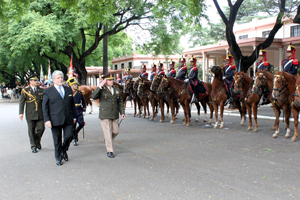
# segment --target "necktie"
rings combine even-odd
[[[64,97],[61,87],[57,87],[59,88],[59,92],[62,98],[64,98]]]
[[[36,88],[33,89],[34,93],[35,95],[36,93]]]

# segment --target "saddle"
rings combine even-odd
[[[230,90],[228,89],[232,89],[233,90],[234,89],[234,85],[232,81],[232,83],[230,83],[227,85],[226,83],[224,80],[223,83],[225,86],[226,93],[229,99],[230,94]],[[235,95],[239,98],[241,98],[240,92],[236,93],[233,94]],[[231,85],[229,87],[228,85]]]
[[[202,81],[198,83],[195,87],[195,88],[198,92],[199,94],[204,95],[209,95],[208,89],[206,87],[204,83],[204,81],[203,83]],[[195,94],[195,92],[192,87],[190,83],[189,85],[189,93],[191,96],[194,92]]]

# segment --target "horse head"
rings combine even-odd
[[[125,80],[125,85],[123,91],[124,89],[124,93],[129,93],[130,91],[133,87],[133,83],[132,78]]]
[[[255,74],[255,76],[253,88],[253,92],[260,94],[261,92],[261,88],[267,85],[266,70],[268,69],[262,70],[258,69],[258,70]]]
[[[169,87],[169,83],[167,78],[165,77],[163,78],[162,79],[158,88],[158,92],[163,93],[164,90]]]
[[[296,78],[295,88],[294,97],[293,105],[295,105],[299,107],[300,107],[300,75],[298,74]]]
[[[236,72],[234,71],[235,76],[234,77],[234,93],[237,93],[242,90],[244,78],[244,76],[242,72]]]
[[[278,72],[274,75],[273,84],[272,95],[273,99],[278,100],[282,94],[286,91],[287,85],[284,75],[284,72]]]
[[[210,70],[213,74],[214,72],[215,78],[219,78],[221,81],[223,73],[223,68],[222,67],[218,65],[214,65],[211,69],[212,70]]]
[[[153,79],[152,83],[150,87],[150,90],[155,91],[157,90],[160,84],[163,77],[164,76],[159,75],[155,75]]]
[[[143,96],[144,89],[144,85],[145,85],[143,78],[142,80],[141,78],[138,84],[137,93],[138,96]]]

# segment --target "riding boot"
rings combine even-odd
[[[78,135],[79,131],[83,128],[83,125],[79,125],[76,129],[75,133],[76,137],[77,142],[78,140]]]
[[[131,101],[132,100],[132,96],[130,91],[129,94],[126,99],[126,101]]]
[[[230,93],[229,102],[231,103],[235,102],[233,100],[234,96],[234,92],[232,88],[229,89]]]

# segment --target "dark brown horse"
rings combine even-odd
[[[291,139],[291,141],[295,142],[298,135],[298,120],[300,108],[300,78],[299,73],[296,78],[295,88],[295,92],[294,93],[291,97],[291,110],[293,114],[294,118],[294,135]]]
[[[276,72],[274,76],[273,83],[273,89],[272,93],[273,103],[272,101],[273,108],[276,118],[274,126],[275,126],[276,130],[272,137],[276,139],[279,133],[279,123],[280,109],[282,109],[285,115],[286,127],[287,132],[286,130],[285,138],[289,138],[290,136],[289,120],[291,113],[290,103],[292,103],[291,99],[295,91],[295,83],[296,81],[295,76],[286,72]]]
[[[127,79],[125,82],[124,89],[124,93],[128,93],[132,95],[132,97],[134,104],[134,116],[133,114],[134,118],[136,116],[141,117],[141,111],[142,103],[138,95],[137,94],[137,89],[134,89],[135,80],[134,82],[132,79],[131,77],[131,79]],[[138,106],[139,113],[137,116],[137,108],[136,108]]]
[[[152,83],[150,87],[150,90],[154,92],[154,96],[158,102],[160,106],[161,112],[161,117],[160,121],[161,123],[163,122],[165,118],[164,111],[164,104],[166,104],[167,108],[167,112],[166,117],[168,117],[169,113],[169,107],[171,102],[167,101],[166,97],[162,94],[164,93],[158,91],[158,88],[163,78],[167,76],[157,75],[155,76],[154,77]],[[171,113],[172,111],[172,106],[171,108]],[[177,111],[178,113],[178,108]]]
[[[149,110],[149,100],[152,107],[153,114],[151,118],[151,120],[154,120],[154,118],[157,112],[158,101],[156,99],[154,95],[154,92],[150,90],[151,83],[152,82],[144,79],[141,79],[139,82],[138,90],[137,93],[141,100],[143,104],[144,108],[144,112],[145,112],[143,117],[144,119],[146,115],[146,106],[148,111],[148,116],[145,118],[148,118],[150,117]]]
[[[234,92],[237,93],[239,92],[241,97],[241,101],[244,103],[248,112],[249,122],[248,130],[251,130],[252,124],[252,112],[251,107],[253,110],[255,125],[254,132],[257,132],[257,126],[258,128],[257,119],[257,106],[259,102],[260,98],[262,94],[261,91],[261,87],[259,87],[259,85],[254,84],[254,86],[253,87],[254,80],[247,75],[246,73],[242,72],[233,72],[235,73],[234,80]],[[259,78],[257,77],[258,73],[256,73],[256,79]]]
[[[223,73],[223,68],[220,66],[216,65],[211,68],[211,72],[215,73],[214,74],[214,78],[212,84],[212,89],[211,96],[215,113],[215,118],[216,120],[214,128],[217,128],[218,124],[218,107],[220,107],[221,124],[219,128],[221,129],[224,127],[223,114],[225,103],[228,97],[226,93],[226,89],[222,79]],[[245,115],[246,109],[243,103],[242,102],[242,107],[239,100],[239,98],[236,94],[233,99],[240,113],[241,119],[241,125],[243,125],[245,119]]]

